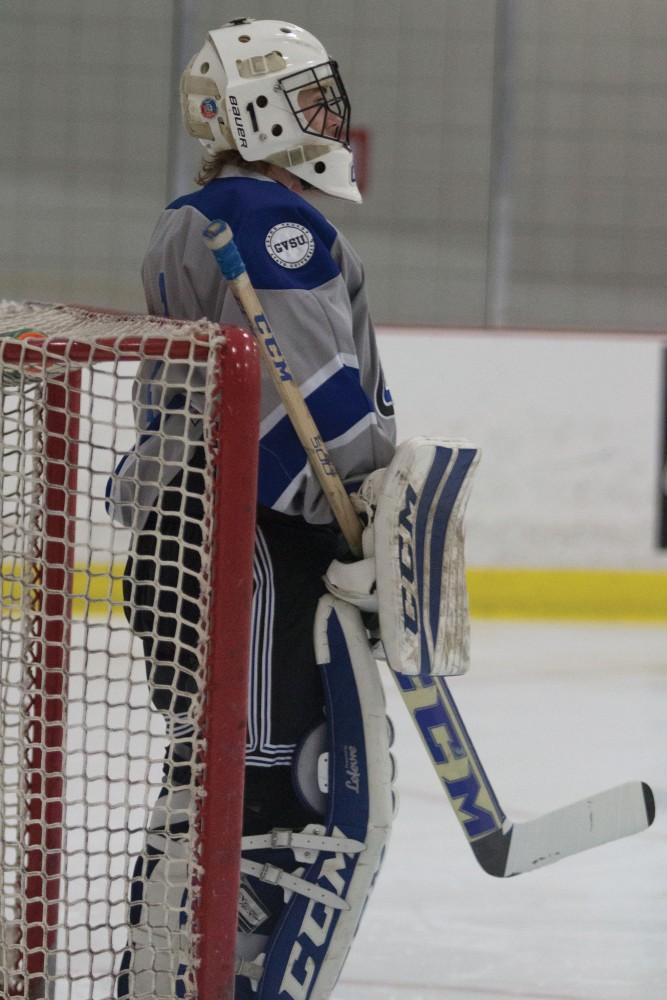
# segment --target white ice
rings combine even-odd
[[[492,879],[478,867],[390,678],[386,685],[389,708],[395,727],[400,807],[388,855],[334,1000],[625,1000],[663,1000],[667,990],[667,627],[599,625],[473,621],[471,673],[450,683],[462,715],[505,812],[515,821],[523,821],[624,781],[642,779],[654,787],[659,812],[651,830],[513,879]],[[89,753],[87,822],[106,832],[100,846],[114,854],[110,861],[92,859],[85,873],[78,870],[80,842],[73,829],[81,823],[81,805],[69,807],[68,855],[70,944],[81,949],[68,967],[76,982],[68,989],[60,979],[56,1000],[109,1000],[112,964],[125,943],[127,856],[139,850],[146,821],[146,807],[138,800],[127,813],[123,783],[111,809],[91,805],[98,757],[106,759],[108,731],[99,728],[93,706],[86,726],[73,707],[68,762],[76,772],[83,744]],[[85,691],[91,701],[103,696],[122,714],[135,701],[130,718],[136,766],[144,769],[148,753],[154,790],[159,786],[163,742],[154,713],[148,712],[140,658],[135,665],[139,686],[126,690],[119,679],[107,685],[105,672],[121,676],[127,660],[126,638],[120,630],[113,662],[89,656]],[[95,629],[78,637],[82,648],[96,649]],[[110,773],[98,779],[100,803],[106,802]],[[83,674],[72,678],[73,692],[82,695]],[[107,723],[128,727],[128,719],[110,715]],[[76,793],[76,779],[70,779],[70,795]]]
[[[388,856],[334,1000],[574,1000],[656,1000],[667,996],[667,637],[666,627],[473,621],[473,664],[468,676],[451,679],[451,689],[504,810],[512,820],[521,821],[627,780],[645,779],[656,792],[657,818],[650,830],[513,879],[492,879],[478,867],[393,685],[387,687],[389,709],[395,725],[401,807],[396,820]]]

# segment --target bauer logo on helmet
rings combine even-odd
[[[237,99],[234,95],[230,94],[229,97],[229,101],[237,133],[238,142],[240,147],[247,148],[247,143],[246,132],[243,124],[243,120]]]

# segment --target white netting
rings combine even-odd
[[[201,581],[210,578],[209,554],[212,490],[209,455],[217,434],[213,424],[216,352],[193,348],[207,338],[212,348],[223,341],[220,328],[206,322],[186,325],[145,317],[99,314],[83,308],[0,303],[0,347],[14,341],[14,354],[0,353],[2,581],[0,617],[0,996],[50,997],[59,1000],[110,1000],[128,937],[128,907],[134,862],[146,849],[146,830],[161,786],[167,729],[191,753],[189,809],[194,810],[200,797],[201,772],[197,741],[205,670],[194,670],[185,710],[178,703],[179,673],[158,677],[164,712],[152,707],[142,638],[129,628],[123,609],[123,574],[131,536],[128,527],[113,523],[104,503],[110,474],[138,443],[150,452],[152,474],[161,482],[172,477],[179,460],[183,470],[199,447],[207,457],[195,493],[202,510]],[[204,586],[198,598],[201,615],[193,624],[175,588],[168,616],[174,623],[176,648],[183,628],[188,627],[188,652],[202,665],[207,658],[207,592]],[[146,518],[156,492],[143,495],[132,478],[144,474],[129,460],[123,496],[135,496],[140,521]],[[190,944],[166,931],[164,939],[149,942],[159,965]],[[130,996],[173,999],[176,994],[165,979],[130,987]],[[196,858],[196,823],[190,815],[181,839]],[[26,329],[42,332],[43,341],[15,333]],[[192,894],[188,884],[188,900],[175,926],[185,920]],[[132,406],[132,389],[139,371],[141,378]],[[187,878],[191,880],[197,865],[188,864]],[[195,955],[184,955],[192,970]],[[177,344],[192,346],[178,355]],[[163,801],[169,820],[169,796]]]

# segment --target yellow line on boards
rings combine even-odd
[[[565,619],[643,622],[667,622],[667,572],[575,569],[471,568],[467,573],[470,598],[471,614],[476,617]]]
[[[486,618],[594,620],[667,623],[667,571],[500,568],[471,567],[467,572],[472,617]],[[110,614],[122,614],[122,585],[123,563],[113,565],[111,573],[107,564],[92,564],[87,571],[78,566],[74,573],[72,611],[75,618],[104,617]],[[2,613],[16,616],[22,601],[23,587],[19,566],[4,563],[2,578]]]
[[[123,603],[122,580],[124,563],[117,563],[110,568],[108,564],[100,564],[76,567],[73,576],[71,611],[73,617],[80,620],[86,618],[102,618],[123,613],[122,608]],[[20,562],[6,560],[2,567],[2,614],[15,618],[19,616],[22,603],[29,609],[31,601],[30,575],[27,580],[23,580]]]

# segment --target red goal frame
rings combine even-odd
[[[10,339],[0,343],[0,357],[4,362],[42,367],[44,374],[59,356],[68,362],[66,374],[51,374],[44,382],[43,404],[45,416],[40,443],[43,495],[40,532],[47,540],[38,557],[37,583],[43,598],[32,616],[29,649],[29,751],[25,761],[27,810],[25,842],[23,848],[25,940],[17,946],[24,959],[15,997],[45,997],[49,953],[54,952],[58,927],[63,841],[64,750],[66,738],[65,697],[68,667],[66,654],[72,611],[81,368],[94,362],[138,360],[148,357],[204,360],[211,349],[216,351],[213,425],[231,431],[219,433],[214,452],[213,522],[223,528],[213,532],[212,572],[206,694],[204,773],[217,779],[207,783],[199,822],[199,862],[205,874],[193,895],[193,932],[200,940],[196,973],[197,992],[201,1000],[233,1000],[247,709],[247,692],[257,480],[260,378],[257,347],[249,333],[236,327],[223,326],[224,341],[210,347],[206,335],[172,339],[160,332],[160,320],[141,316],[146,325],[141,335],[114,335],[79,341],[53,335],[42,345],[29,346]]]

